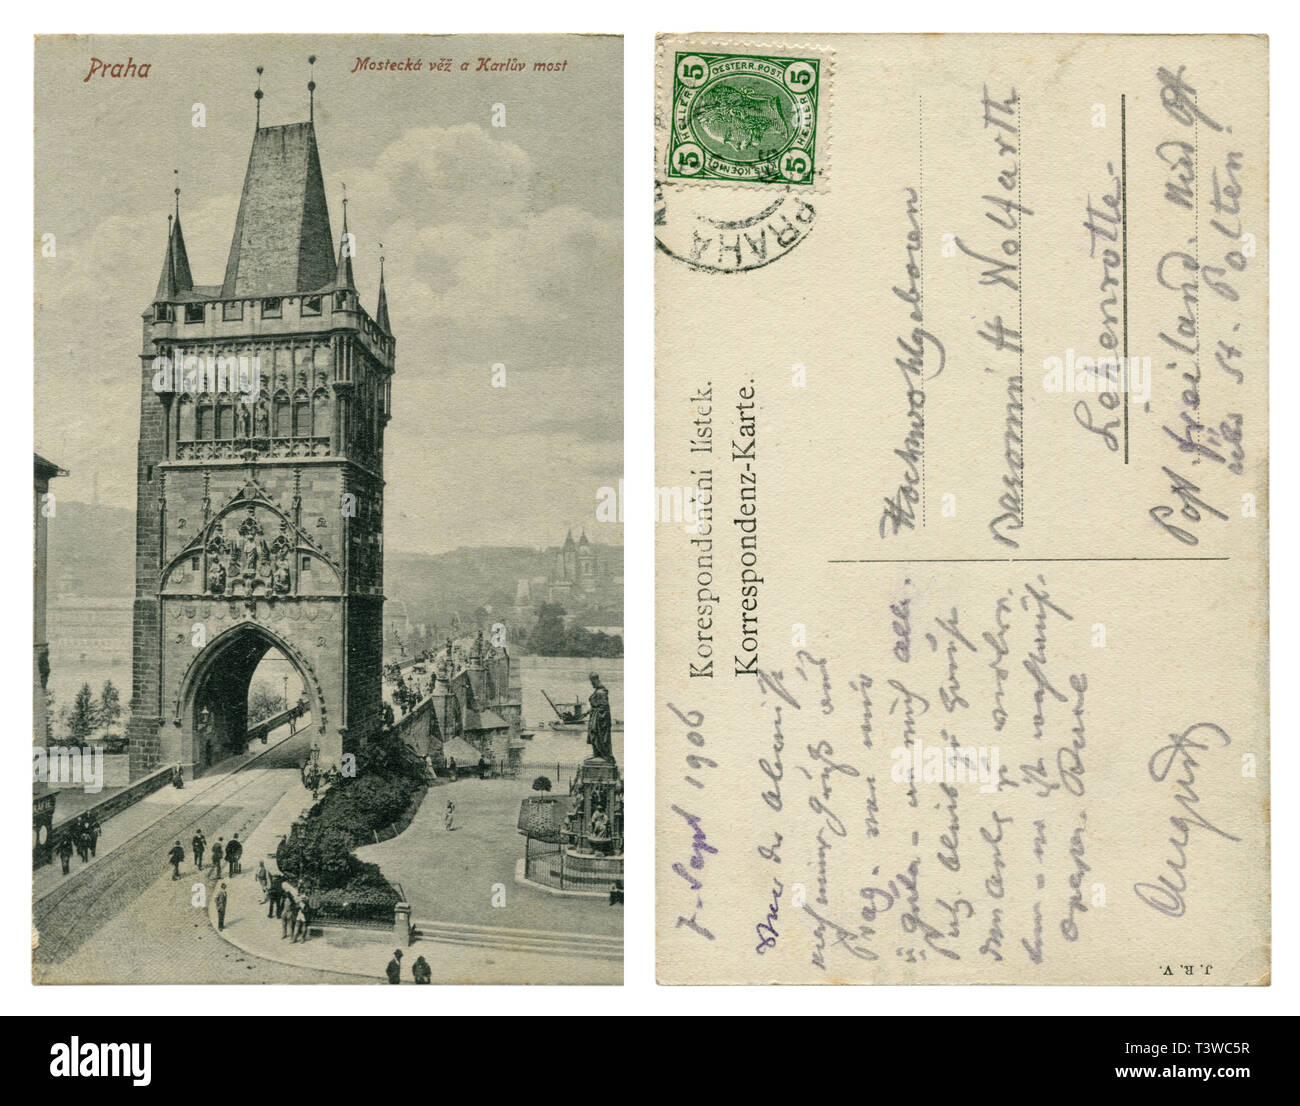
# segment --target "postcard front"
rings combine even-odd
[[[622,40],[611,36],[45,36],[36,41],[36,385],[32,971],[36,983],[621,983],[623,942],[622,403]]]
[[[1269,982],[1267,603],[1267,40],[1249,37],[733,35],[661,36],[656,59],[657,905],[659,979],[669,983],[811,982],[1237,985]]]

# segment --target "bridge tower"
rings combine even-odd
[[[194,284],[181,227],[179,187],[157,290],[142,322],[132,706],[129,731],[132,778],[173,763],[194,776],[245,745],[248,684],[264,654],[276,647],[299,672],[309,700],[311,739],[323,766],[337,764],[382,727],[383,451],[395,357],[381,266],[375,316],[361,307],[353,272],[353,239],[347,232],[347,199],[336,253],[313,121],[262,127],[258,117],[223,282],[209,286]]]

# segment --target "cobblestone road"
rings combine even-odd
[[[244,840],[288,788],[301,788],[297,765],[306,754],[306,730],[204,792],[178,806],[95,863],[74,872],[34,904],[34,922],[40,939],[33,953],[33,979],[39,983],[299,983],[364,981],[262,960],[236,950],[213,932],[198,896],[213,894],[214,882],[194,870],[189,858],[189,841],[196,827],[202,827],[210,842],[239,833]],[[178,881],[173,881],[165,855],[178,838],[188,853]],[[256,857],[245,857],[245,866],[256,865]]]

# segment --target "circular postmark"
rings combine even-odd
[[[820,62],[816,59],[732,54],[678,53],[675,61],[666,177],[739,183],[781,183],[809,186],[815,182]]]
[[[658,180],[655,193],[655,231],[657,248],[667,255],[697,270],[718,273],[742,272],[764,267],[793,251],[812,231],[816,211],[810,197],[788,186],[761,190],[701,189]]]

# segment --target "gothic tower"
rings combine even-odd
[[[311,738],[324,767],[362,744],[382,726],[383,452],[395,358],[382,273],[374,319],[362,308],[354,279],[346,200],[336,256],[313,122],[261,127],[259,114],[223,282],[195,285],[186,252],[177,200],[156,295],[143,317],[132,704],[129,732],[132,778],[174,763],[193,776],[246,743],[248,684],[262,657],[275,647],[294,665],[307,691]]]
[[[596,585],[595,575],[596,555],[585,534],[584,528],[579,541],[577,551],[578,587],[584,591],[592,591]]]

